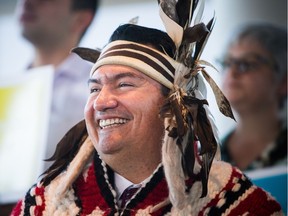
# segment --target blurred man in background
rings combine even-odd
[[[48,131],[46,148],[43,160],[51,157],[57,143],[67,130],[84,117],[83,111],[88,93],[88,89],[86,81],[92,65],[87,62],[83,61],[76,55],[69,52],[72,48],[78,46],[80,42],[93,20],[99,5],[100,1],[96,0],[23,0],[18,0],[16,11],[20,23],[22,35],[25,39],[31,43],[34,49],[34,57],[24,73],[29,73],[29,70],[43,67],[48,65],[52,66],[54,72],[50,119]],[[1,216],[9,214],[14,203],[5,204],[0,206]],[[47,168],[50,163],[45,163],[42,167]]]
[[[87,73],[90,69],[91,65],[80,60],[80,58],[74,54],[69,54],[72,48],[77,46],[92,22],[98,7],[99,1],[91,0],[87,1],[75,0],[54,0],[50,1],[30,0],[19,0],[17,10],[22,31],[22,35],[34,46],[35,52],[35,56],[28,68],[33,68],[48,65],[52,65],[55,71],[54,76],[50,122],[46,158],[50,157],[54,151],[56,144],[68,129],[83,118],[83,110],[88,92],[87,85],[82,81],[87,80]]]

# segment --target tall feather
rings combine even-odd
[[[178,24],[184,28],[187,26],[190,26],[192,15],[193,17],[193,11],[192,9],[195,1],[187,0],[178,0],[178,1],[175,8],[176,8],[176,12],[178,17]]]
[[[206,44],[211,33],[215,23],[215,17],[213,17],[208,23],[206,26],[207,30],[204,34],[203,32],[203,36],[199,42],[197,43],[196,44],[195,52],[193,57],[195,60],[199,60],[200,57]]]
[[[209,106],[206,100],[196,98],[195,91],[198,88],[199,82],[198,76],[201,71],[211,86],[215,94],[220,110],[224,111],[225,115],[233,118],[233,114],[228,101],[218,87],[205,70],[203,66],[199,65],[201,55],[213,28],[215,21],[214,16],[206,25],[200,21],[202,17],[204,9],[204,0],[158,0],[160,8],[160,16],[167,32],[176,45],[177,50],[175,56],[175,60],[181,63],[176,69],[174,81],[174,89],[171,93],[167,102],[161,111],[161,115],[171,124],[166,128],[168,132],[167,134],[175,143],[179,150],[178,152],[181,159],[181,165],[184,178],[182,180],[184,185],[186,180],[200,175],[202,183],[202,197],[206,196],[208,180],[210,168],[218,146],[217,140],[213,133],[213,129],[204,106]],[[199,173],[195,172],[195,158],[201,158],[201,168]],[[166,145],[171,145],[171,140],[164,141],[164,150]],[[194,145],[199,141],[201,146],[200,151]],[[179,183],[175,181],[175,184],[169,183],[170,188]],[[172,197],[184,197],[179,194]],[[169,164],[163,157],[164,164]],[[178,206],[179,201],[173,199]],[[172,188],[171,191],[177,192],[177,190]],[[192,20],[194,25],[191,26]]]

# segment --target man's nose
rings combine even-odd
[[[93,108],[98,111],[104,111],[108,109],[112,109],[116,107],[117,107],[118,103],[117,101],[117,97],[109,88],[103,87],[98,95],[94,101]]]

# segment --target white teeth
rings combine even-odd
[[[128,120],[126,119],[115,118],[111,119],[101,120],[99,121],[99,125],[102,129],[103,128],[114,126],[119,124],[123,124],[127,122]]]

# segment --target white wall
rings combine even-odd
[[[207,60],[217,66],[215,61],[220,55],[223,50],[225,42],[234,28],[243,23],[253,21],[266,21],[282,25],[287,26],[287,0],[209,0],[206,5],[207,6],[204,17],[205,23],[213,16],[214,10],[217,18],[214,29],[207,44],[207,46],[201,58]],[[109,4],[105,4],[105,0],[100,8],[99,12],[94,21],[92,27],[84,38],[80,45],[87,47],[103,47],[114,29],[120,24],[126,23],[134,17],[139,16],[139,25],[141,25],[163,29],[164,28],[158,14],[158,10],[157,1],[145,0],[141,3],[120,4],[120,0],[117,0],[118,5]],[[0,16],[0,76],[6,76],[24,68],[31,58],[33,53],[29,44],[21,38],[17,21],[12,11],[12,14]],[[216,106],[216,103],[210,91],[209,93],[210,106],[215,117],[218,128],[221,136],[231,129],[235,123],[231,120],[221,115]],[[221,75],[212,70],[211,74],[215,81],[221,85]]]

